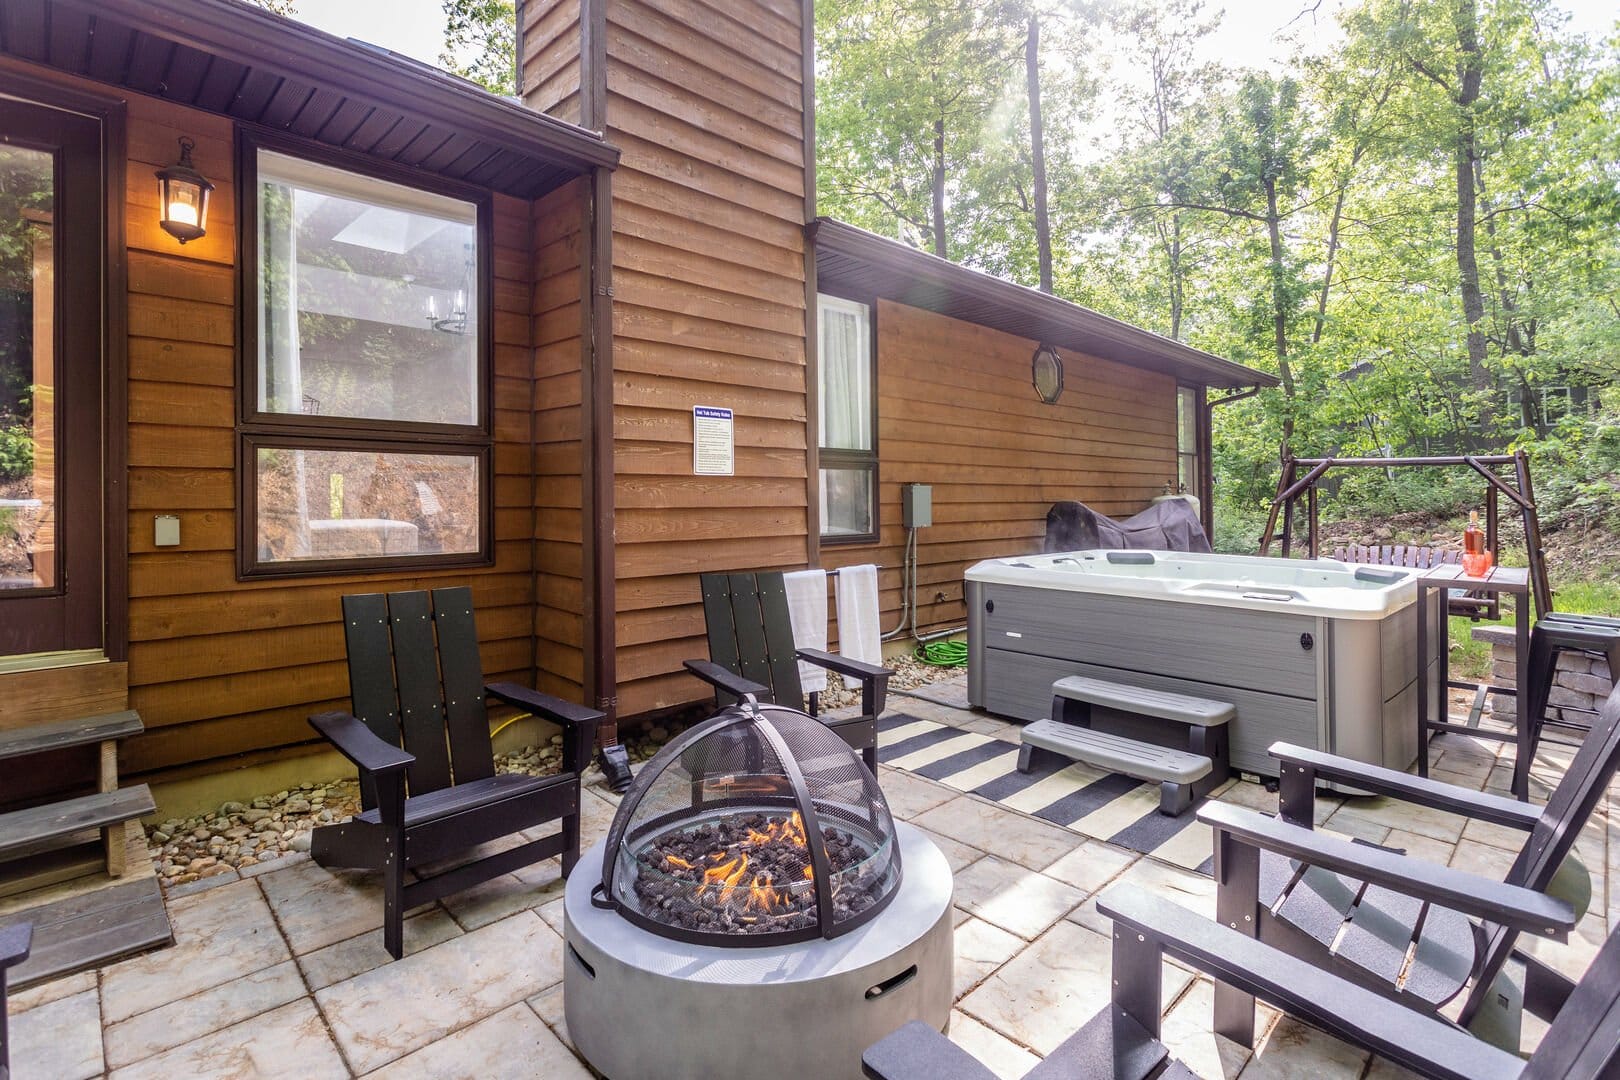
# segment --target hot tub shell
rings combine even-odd
[[[969,649],[968,684],[970,705],[1025,722],[1049,717],[1053,681],[1074,674],[1231,702],[1238,710],[1230,732],[1233,768],[1260,775],[1277,775],[1266,748],[1280,739],[1392,768],[1406,769],[1416,757],[1416,570],[1356,567],[1330,560],[1291,560],[1197,553],[1080,551],[988,560],[966,571]],[[1434,695],[1430,710],[1443,710],[1443,681],[1432,667],[1428,683]],[[1124,720],[1102,713],[1097,726],[1122,731]],[[1154,724],[1131,723],[1135,734],[1153,734]],[[1162,738],[1173,742],[1178,732],[1165,728]]]

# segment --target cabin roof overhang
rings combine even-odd
[[[596,167],[614,168],[620,153],[600,135],[539,113],[464,80],[381,48],[335,36],[236,0],[5,0],[0,5],[0,54],[361,154],[518,197],[535,198]]]
[[[1042,292],[999,279],[828,217],[821,217],[811,224],[818,287],[825,291],[887,299],[1046,344],[1169,375],[1192,385],[1223,388],[1278,386],[1277,378]]]

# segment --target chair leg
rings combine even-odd
[[[1222,829],[1214,833],[1215,878],[1217,885],[1217,922],[1252,936],[1258,936],[1259,901],[1258,896],[1260,854],[1258,849],[1243,844]],[[1245,1047],[1253,1047],[1255,1030],[1255,996],[1217,980],[1214,990],[1213,1031]]]
[[[562,878],[566,879],[577,864],[580,854],[580,815],[568,815],[561,819],[561,833],[564,839],[565,845],[560,857]]]
[[[391,833],[385,837],[385,861],[382,869],[384,901],[383,927],[385,948],[394,959],[401,959],[403,952],[404,879],[405,870],[402,835]]]
[[[864,748],[862,752],[862,758],[867,767],[875,777],[878,773],[878,749],[875,740],[872,744]]]

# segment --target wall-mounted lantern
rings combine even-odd
[[[1064,388],[1064,377],[1062,361],[1055,348],[1049,345],[1042,344],[1035,351],[1032,358],[1032,381],[1037,394],[1044,403],[1053,404],[1059,400]]]
[[[207,216],[210,194],[215,186],[194,168],[191,156],[195,143],[191,138],[183,136],[179,138],[180,158],[177,164],[156,172],[159,185],[160,224],[164,230],[177,238],[182,245],[206,235]]]

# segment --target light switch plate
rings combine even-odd
[[[157,515],[154,519],[154,545],[159,547],[168,546],[178,546],[180,542],[180,519],[174,515]]]

